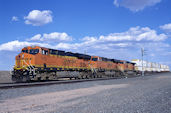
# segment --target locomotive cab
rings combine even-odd
[[[30,73],[34,74],[33,70],[34,72],[35,59],[35,55],[40,54],[40,49],[41,51],[40,47],[36,46],[28,46],[30,47],[26,47],[21,50],[21,54],[20,52],[15,58],[15,65],[12,72],[12,80],[17,81],[23,80],[23,76],[20,75],[28,75],[28,73]]]
[[[21,52],[24,53],[26,53],[34,55],[40,53],[41,53],[41,48],[37,46],[30,46],[23,48]]]
[[[20,54],[16,56],[15,60],[16,60],[14,68],[17,70],[24,69],[25,69],[29,66],[30,66],[34,65],[35,59],[35,55],[40,53],[40,49],[41,51],[40,47],[36,47],[38,46],[34,47],[33,46],[31,47],[26,47],[22,49]]]
[[[97,56],[91,56],[90,63],[91,67],[89,68],[97,68],[97,62],[99,59],[99,57]]]

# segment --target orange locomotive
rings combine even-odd
[[[20,54],[16,56],[14,69],[12,73],[12,80],[15,81],[19,82],[43,80],[56,80],[59,78],[73,78],[77,79],[101,77],[106,77],[125,76],[131,72],[131,73],[135,72],[134,67],[134,63],[133,63],[126,61],[122,61],[113,59],[103,58],[105,57],[92,56],[83,54],[68,52],[52,49],[36,46],[29,46],[24,48],[23,48]]]

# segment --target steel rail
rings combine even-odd
[[[83,82],[94,81],[106,80],[115,79],[127,78],[131,78],[140,77],[140,75],[135,75],[137,76],[134,75],[134,76],[125,77],[127,76],[118,77],[107,77],[99,78],[83,79],[67,80],[61,80],[49,81],[39,82],[35,82],[19,83],[0,83],[0,89],[4,89],[15,88],[21,88],[26,87],[41,86],[49,85],[60,84],[75,83]],[[149,76],[152,74],[148,74],[145,76]],[[157,72],[156,74],[158,74]]]
[[[15,88],[30,87],[35,86],[40,86],[49,85],[60,84],[75,83],[83,82],[94,81],[106,80],[115,79],[126,78],[124,77],[106,77],[102,78],[98,78],[88,79],[84,79],[70,80],[66,80],[52,81],[40,82],[36,82],[22,83],[12,83],[6,84],[8,83],[2,84],[0,84],[0,89],[4,89]]]

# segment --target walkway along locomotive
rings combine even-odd
[[[111,59],[106,58],[97,56],[92,56],[84,54],[68,52],[63,51],[59,50],[51,49],[43,47],[35,46],[29,46],[23,48],[20,54],[17,55],[15,59],[15,65],[12,72],[12,80],[18,82],[32,81],[49,80],[56,80],[60,78],[69,78],[82,79],[86,78],[107,77],[115,77],[132,75],[132,76],[136,74],[135,67],[134,68],[135,63],[130,62],[121,60]]]

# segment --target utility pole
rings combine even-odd
[[[143,60],[144,52],[144,48],[141,48],[142,60],[142,76],[144,76],[144,69]]]
[[[87,52],[88,51],[84,50],[84,54],[87,54]]]

